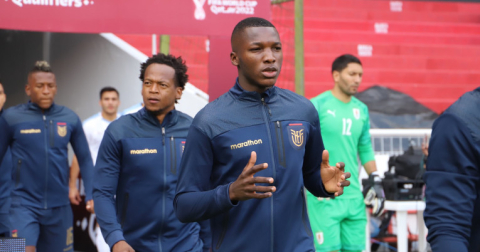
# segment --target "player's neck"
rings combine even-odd
[[[341,101],[345,103],[347,103],[351,101],[351,95],[346,94],[339,89],[340,88],[334,87],[331,91],[333,96],[340,100]]]
[[[238,82],[241,87],[246,91],[251,92],[256,92],[262,94],[272,87],[273,86],[262,86],[258,84],[254,84],[249,82],[244,76],[240,75],[239,74],[239,78]]]
[[[101,114],[104,119],[111,122],[112,121],[113,121],[117,118],[117,114],[116,113],[110,114],[107,113],[103,111],[102,110]]]

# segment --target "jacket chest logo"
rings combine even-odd
[[[65,122],[58,122],[57,125],[57,132],[60,137],[65,137],[67,134],[67,127]]]
[[[304,145],[304,138],[305,128],[302,123],[292,123],[287,126],[287,130],[289,135],[289,141],[293,148],[296,149],[301,149]]]
[[[20,134],[36,134],[41,133],[41,129],[22,129],[21,131],[20,129]]]
[[[230,146],[231,150],[235,149],[239,149],[245,147],[256,145],[263,144],[262,139],[258,139],[256,140],[247,140],[247,141],[235,144],[234,144]]]
[[[157,153],[157,149],[152,149],[144,148],[146,149],[136,150],[130,150],[130,154],[134,155],[145,154],[155,154]]]
[[[181,154],[183,154],[185,147],[185,145],[186,141],[181,141]]]

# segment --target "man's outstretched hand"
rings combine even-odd
[[[322,162],[320,168],[321,175],[324,186],[327,192],[336,194],[334,196],[339,196],[343,194],[343,188],[350,185],[350,181],[346,180],[352,175],[348,172],[344,172],[345,163],[341,162],[337,163],[336,166],[330,166],[329,161],[329,154],[327,150],[324,150],[322,154]]]
[[[112,247],[112,252],[135,252],[135,251],[126,241],[122,240],[114,244],[113,249]]]
[[[229,190],[230,199],[232,202],[248,200],[249,199],[261,199],[271,197],[273,192],[277,191],[276,190],[275,186],[261,186],[255,185],[260,183],[263,184],[271,184],[275,181],[270,177],[254,177],[254,174],[258,172],[267,168],[269,164],[265,163],[255,165],[256,161],[256,152],[253,151],[249,161],[235,182],[230,185]]]

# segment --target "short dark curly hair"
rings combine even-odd
[[[237,23],[232,32],[231,37],[231,44],[233,44],[233,41],[237,35],[244,31],[246,28],[255,27],[271,27],[276,29],[276,27],[269,21],[263,18],[257,17],[250,17],[244,19]]]
[[[159,53],[147,59],[147,61],[141,64],[140,75],[139,77],[142,82],[144,81],[145,73],[148,66],[155,63],[159,64],[163,64],[172,67],[175,71],[175,83],[177,87],[185,88],[185,85],[188,81],[187,68],[186,63],[180,56],[176,57],[170,54],[166,55],[162,53]]]
[[[332,64],[332,68],[331,72],[333,73],[335,71],[339,72],[343,71],[347,67],[349,63],[356,63],[360,65],[362,65],[361,61],[355,56],[350,54],[345,54],[336,58]]]

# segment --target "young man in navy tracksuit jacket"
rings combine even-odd
[[[8,147],[11,149],[14,169],[12,175],[14,188],[11,197],[10,219],[13,237],[26,237],[26,251],[73,251],[73,217],[68,195],[69,167],[68,163],[67,146],[70,142],[78,158],[85,187],[87,204],[91,207],[91,178],[93,170],[93,164],[80,120],[74,112],[67,108],[53,103],[56,92],[56,85],[55,76],[47,62],[38,62],[29,74],[26,92],[31,99],[29,103],[23,104],[7,109],[0,118],[0,158],[4,157]]]
[[[12,160],[9,147],[4,157],[0,162],[0,237],[8,237],[10,234],[10,223],[8,213],[9,213],[10,203],[11,182],[11,178]],[[0,79],[0,117],[1,117],[6,99],[6,95],[2,84]]]
[[[321,137],[317,112],[309,100],[291,92],[274,86],[281,68],[282,58],[281,44],[278,33],[271,23],[261,18],[248,18],[238,23],[233,32],[231,60],[238,69],[239,78],[231,90],[206,106],[195,118],[188,134],[185,153],[182,159],[175,203],[175,211],[180,220],[186,222],[210,219],[213,239],[212,244],[213,251],[285,252],[314,251],[312,233],[306,211],[304,185],[313,195],[327,197],[341,194],[350,174],[344,174],[340,163],[335,167],[328,166],[328,153],[321,154],[324,149]]]
[[[191,252],[209,251],[211,239],[208,222],[183,224],[177,219],[173,210],[173,199],[177,182],[178,170],[187,135],[192,119],[187,115],[174,109],[175,101],[181,98],[182,91],[188,79],[186,72],[187,68],[181,57],[159,54],[148,59],[141,67],[142,93],[145,107],[135,113],[123,116],[110,124],[105,133],[98,154],[94,184],[94,196],[96,215],[105,239],[113,252],[137,251],[146,252]]]
[[[434,123],[429,148],[429,153],[426,172],[424,176],[426,187],[426,208],[424,214],[425,222],[429,230],[428,239],[434,252],[480,252],[480,87],[476,90],[466,93],[443,113]]]

